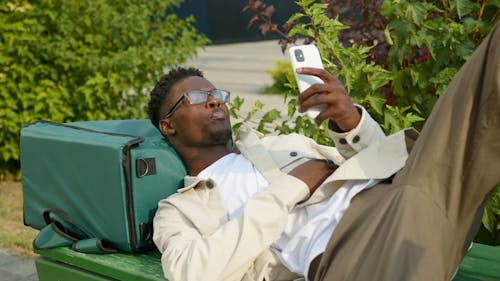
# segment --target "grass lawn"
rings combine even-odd
[[[12,252],[22,257],[33,257],[32,248],[32,242],[38,232],[39,231],[30,227],[24,226],[23,221],[22,209],[23,205],[22,192],[22,187],[20,182],[8,181],[0,181],[0,247],[8,249]]]

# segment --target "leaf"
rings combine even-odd
[[[489,200],[486,205],[482,221],[483,224],[486,229],[494,234],[495,231],[500,229],[500,184],[496,184],[498,185],[493,189],[492,194]]]
[[[255,101],[252,108],[245,118],[244,117],[244,122],[251,120],[256,113],[262,110],[263,106],[264,106],[262,102],[260,100],[256,100],[258,101]]]
[[[384,127],[392,133],[399,131],[401,126],[399,121],[394,114],[394,113],[388,110],[387,109],[384,113]]]
[[[235,97],[235,98],[231,100],[230,105],[230,116],[234,118],[238,118],[238,114],[237,113],[241,108],[244,102],[244,99],[238,96]]]
[[[456,10],[459,17],[459,18],[463,18],[466,15],[470,13],[474,10],[475,6],[470,0],[454,0],[456,1],[451,1],[452,5],[450,6]]]
[[[395,72],[393,77],[392,86],[395,91],[396,94],[399,95],[404,93],[404,76],[405,78],[404,70],[400,70],[396,72]]]
[[[487,1],[490,3],[487,3],[495,6],[498,8],[500,8],[500,0],[491,0]]]
[[[368,82],[372,91],[374,91],[387,84],[388,83],[392,80],[393,80],[393,75],[388,71],[380,67],[375,67],[372,71],[368,78]]]
[[[469,42],[463,42],[463,43],[458,45],[456,49],[456,52],[457,56],[458,56],[464,60],[467,60],[474,51],[476,47],[472,42],[468,41]]]
[[[418,2],[410,2],[412,3],[408,3],[408,5],[406,13],[408,18],[412,19],[415,24],[420,25],[421,25],[423,21],[427,14],[427,12],[422,3]]]
[[[415,29],[414,25],[402,20],[394,20],[388,24],[388,26],[392,31],[393,29],[393,43],[396,45],[405,45],[408,40],[408,36],[409,36],[413,34]]]
[[[304,14],[300,13],[296,13],[292,15],[286,22],[286,23],[290,23],[289,24],[294,22],[297,21],[305,16]]]
[[[280,118],[281,118],[281,113],[276,109],[274,108],[272,109],[264,114],[265,115],[261,118],[261,122],[267,123],[271,123],[276,120]]]
[[[410,74],[412,81],[412,85],[414,86],[418,84],[420,78],[420,74],[421,75],[419,71],[417,71],[413,68],[411,69],[410,70]]]
[[[315,0],[299,0],[297,3],[299,6],[303,8],[309,6],[313,3],[314,3]]]
[[[268,5],[263,14],[265,16],[270,19],[274,13],[275,11],[274,5]]]
[[[385,98],[375,95],[368,95],[367,94],[366,99],[372,108],[380,115],[384,114],[383,113],[383,108],[386,102]]]
[[[412,127],[413,124],[417,122],[424,121],[425,119],[412,113],[408,113],[405,117],[403,124],[404,129],[405,128]]]
[[[393,43],[390,32],[388,27],[387,25],[384,29],[384,34],[388,44],[391,45],[393,45]]]
[[[245,123],[241,122],[236,122],[238,123],[233,124],[232,129],[233,135],[237,135],[239,128]]]
[[[292,118],[295,113],[297,108],[296,102],[296,99],[291,99],[288,103],[288,117]]]
[[[251,27],[255,22],[259,21],[259,17],[256,15],[250,19],[247,25],[247,28],[251,28]]]

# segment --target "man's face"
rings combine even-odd
[[[198,104],[190,104],[187,98],[183,99],[171,116],[160,122],[160,127],[171,143],[175,146],[179,144],[186,147],[197,147],[227,144],[232,135],[228,109],[225,103],[219,103],[213,96],[209,95],[207,102]],[[215,89],[214,85],[204,78],[196,76],[190,76],[176,83],[161,108],[169,111],[184,93],[194,90],[210,90]]]

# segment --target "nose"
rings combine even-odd
[[[215,108],[220,106],[220,102],[216,99],[212,96],[214,95],[209,94],[207,100],[206,105],[211,108]]]

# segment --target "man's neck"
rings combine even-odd
[[[194,176],[198,175],[200,172],[221,158],[232,152],[231,148],[228,146],[215,146],[211,147],[206,147],[200,148],[183,153],[181,155],[185,162],[189,175]]]

